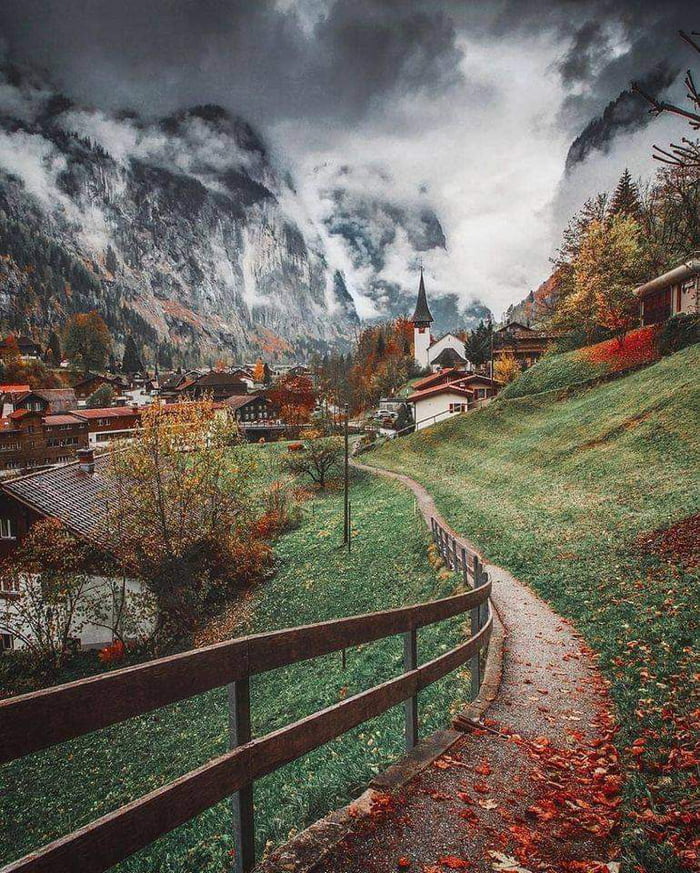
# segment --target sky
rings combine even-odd
[[[257,125],[282,165],[289,166],[311,215],[320,222],[328,209],[327,190],[344,167],[359,195],[433,208],[443,225],[448,247],[423,253],[429,288],[485,302],[497,315],[546,279],[564,224],[588,196],[612,188],[625,167],[644,180],[659,166],[651,158],[652,143],[664,145],[688,132],[681,121],[669,115],[653,120],[640,100],[626,93],[633,79],[660,93],[683,100],[682,75],[695,58],[677,32],[700,28],[700,10],[688,0],[567,0],[491,0],[459,3],[446,0],[138,0],[4,0],[0,8],[0,47],[7,60],[41,70],[73,99],[109,112],[128,107],[154,117],[195,104],[217,103]],[[410,287],[416,284],[416,254],[400,232],[384,266],[386,277]],[[336,240],[329,240],[362,316],[375,314],[362,288],[367,276]],[[610,107],[593,134],[585,128]]]

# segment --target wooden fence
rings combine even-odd
[[[252,792],[254,781],[401,703],[405,704],[406,748],[411,749],[418,740],[418,692],[471,660],[473,693],[477,694],[480,682],[479,655],[488,645],[492,624],[489,602],[491,584],[480,563],[433,519],[432,535],[449,566],[462,572],[470,591],[435,601],[237,639],[9,699],[0,702],[0,764],[207,691],[228,685],[230,750],[169,783],[4,867],[0,873],[100,873],[233,794],[237,870],[246,871],[254,867],[254,830]],[[252,675],[399,634],[404,634],[404,671],[401,675],[261,737],[251,738],[249,679]],[[452,650],[419,666],[417,656],[417,629],[470,611],[471,636]]]

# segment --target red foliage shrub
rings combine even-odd
[[[299,442],[295,443],[290,443],[288,446],[288,451],[293,452],[304,451],[304,445]]]
[[[658,346],[659,327],[655,325],[649,325],[630,332],[620,339],[612,339],[581,350],[581,356],[587,361],[597,364],[605,364],[608,373],[620,372],[657,361],[660,357]]]
[[[126,652],[124,644],[121,640],[115,640],[113,643],[105,647],[99,651],[98,656],[99,660],[105,664],[111,664],[120,662],[124,659]]]

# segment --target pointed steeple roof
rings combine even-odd
[[[431,324],[434,320],[428,306],[426,292],[424,282],[423,269],[421,266],[421,271],[418,296],[415,310],[411,320],[415,324],[421,323],[426,324]]]

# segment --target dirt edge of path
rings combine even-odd
[[[493,627],[487,652],[483,679],[478,696],[453,718],[451,729],[437,731],[419,741],[415,748],[372,779],[367,789],[358,797],[345,806],[328,814],[293,837],[256,865],[254,873],[310,873],[349,833],[363,817],[371,815],[377,799],[404,786],[448,751],[463,737],[464,732],[481,720],[497,696],[503,669],[503,658],[506,629],[492,602]],[[429,529],[431,518],[435,518],[464,548],[482,558],[481,552],[475,546],[452,529],[438,512],[432,500],[420,484],[406,476],[352,461],[352,465],[358,469],[396,481],[414,492],[423,518]]]

